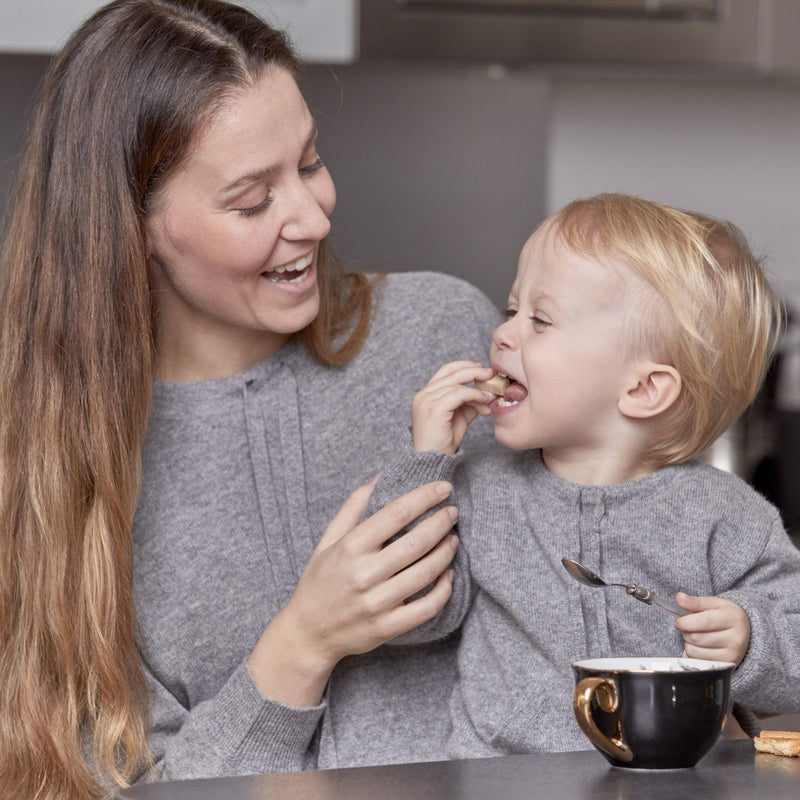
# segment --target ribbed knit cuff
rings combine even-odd
[[[439,480],[451,481],[459,459],[458,455],[449,455],[434,451],[427,451],[421,452],[414,450],[410,431],[403,439],[394,456],[382,473],[381,480],[393,483],[404,488],[402,493],[422,484]]]
[[[776,655],[779,651],[768,616],[749,593],[733,591],[724,593],[720,596],[740,605],[749,617],[751,628],[751,636],[747,654],[733,673],[731,686],[733,699],[752,709],[768,712],[779,710],[770,706],[781,703],[780,695],[784,687],[784,676],[780,674],[781,666],[776,660]],[[771,676],[771,680],[765,680],[766,676]]]
[[[263,698],[245,660],[225,685],[227,717],[223,722],[225,730],[232,743],[237,742],[232,750],[228,765],[231,773],[297,771],[303,769],[306,753],[326,705],[325,701],[314,707],[296,708]]]

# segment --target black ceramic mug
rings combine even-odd
[[[579,661],[572,665],[576,678],[573,705],[576,718],[581,728],[592,743],[613,766],[650,769],[675,769],[692,767],[710,750],[724,728],[730,708],[730,683],[735,664],[684,658],[602,658]]]

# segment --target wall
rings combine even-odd
[[[24,142],[24,128],[36,88],[43,74],[48,60],[46,57],[0,53],[0,132],[0,219],[2,219],[6,208],[16,166],[16,161]]]
[[[750,79],[651,77],[645,80],[628,77],[558,77],[553,82],[547,174],[546,205],[554,210],[573,198],[602,191],[621,191],[730,219],[742,228],[758,252],[763,255],[774,286],[800,306],[800,263],[796,236],[800,222],[800,158],[797,141],[800,130],[800,86]]]
[[[525,73],[507,75],[469,68],[382,64],[360,64],[335,68],[335,74],[317,67],[302,86],[321,129],[320,147],[336,181],[340,199],[334,217],[333,240],[348,263],[359,268],[387,270],[435,269],[462,276],[481,287],[500,307],[504,306],[521,245],[544,214],[547,84],[543,77]]]

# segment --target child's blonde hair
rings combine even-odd
[[[740,229],[731,223],[620,194],[603,194],[570,203],[548,221],[570,249],[588,258],[608,260],[627,267],[654,290],[660,300],[639,309],[638,331],[640,343],[647,345],[654,356],[676,368],[682,379],[682,391],[670,414],[671,425],[666,426],[646,454],[647,461],[661,465],[681,462],[700,454],[744,412],[759,391],[779,336],[783,316],[781,306]]]

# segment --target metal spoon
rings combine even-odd
[[[680,616],[691,613],[668,600],[662,599],[649,590],[645,588],[632,583],[625,584],[621,583],[607,583],[594,572],[577,561],[562,557],[562,562],[573,578],[585,585],[595,587],[619,586],[624,588],[628,594],[649,605],[655,605],[676,616]]]

